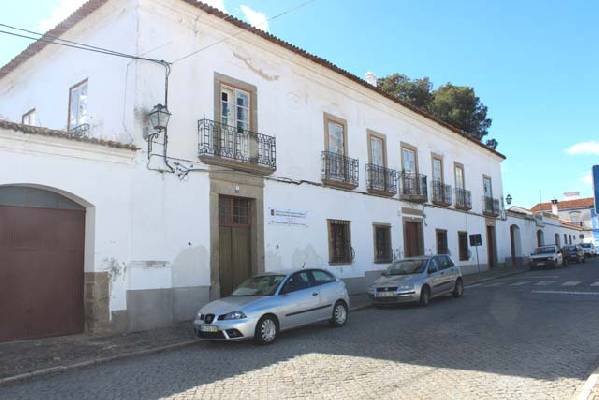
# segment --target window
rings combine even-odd
[[[331,282],[333,282],[336,280],[334,276],[330,273],[326,271],[322,270],[312,270],[312,275],[315,283],[319,285]]]
[[[329,248],[329,264],[349,264],[352,260],[352,252],[350,236],[350,221],[328,220]]]
[[[492,186],[492,182],[491,178],[487,176],[483,176],[483,192],[485,197],[487,197],[491,198],[493,195]]]
[[[368,133],[369,162],[377,166],[386,167],[385,146],[385,139],[383,135],[378,134],[371,132]]]
[[[458,238],[459,256],[459,260],[462,261],[466,261],[469,259],[468,250],[468,237],[467,232],[458,232]]]
[[[36,109],[34,108],[25,113],[22,117],[22,124],[27,125],[34,126],[38,126],[38,122]]]
[[[293,274],[288,280],[285,284],[281,291],[281,293],[285,294],[308,288],[312,286],[312,282],[311,275],[309,271],[302,271]]]
[[[568,239],[566,234],[564,234],[564,243],[565,245],[568,244]],[[556,242],[555,244],[559,245],[559,236],[560,235],[556,234]]]
[[[456,163],[454,167],[455,183],[455,187],[458,189],[465,189],[465,180],[464,169],[463,165]]]
[[[416,148],[402,147],[401,151],[402,153],[402,168],[403,172],[408,173],[417,174]]]
[[[438,182],[443,182],[443,174],[442,161],[440,157],[434,156],[432,159],[432,175],[433,181]]]
[[[346,122],[343,120],[332,116],[325,113],[325,150],[329,152],[344,156],[346,155],[346,136],[347,132],[346,127]]]
[[[442,256],[436,257],[438,261],[440,271],[441,270],[442,270],[453,267],[454,265],[450,257],[445,255],[446,256]]]
[[[391,262],[393,258],[392,255],[391,232],[391,228],[389,225],[375,224],[374,227],[374,249],[375,253],[374,262],[377,263],[382,263]]]
[[[428,268],[428,272],[431,273],[437,272],[439,269],[439,267],[438,262],[436,257],[432,257],[429,262]]]
[[[70,130],[88,122],[87,97],[87,80],[86,80],[72,87],[69,94],[69,107],[68,130]]]
[[[219,201],[219,222],[221,226],[246,226],[250,225],[250,220],[251,200],[245,198],[224,196],[220,196]]]
[[[445,230],[441,230],[437,229],[436,231],[437,245],[437,254],[448,254],[448,250],[447,231]]]
[[[244,90],[231,87],[225,85],[221,85],[221,123],[227,125],[235,127],[240,132],[246,131],[250,129],[250,93]]]

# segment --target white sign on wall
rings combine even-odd
[[[269,223],[283,224],[292,225],[298,225],[307,226],[306,220],[307,214],[305,211],[288,209],[269,208],[268,213]]]

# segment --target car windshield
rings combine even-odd
[[[264,275],[252,277],[241,284],[233,291],[232,296],[273,296],[275,293],[278,286],[284,279],[286,275]]]
[[[576,250],[576,246],[568,245],[570,246],[564,246],[564,249],[568,251],[574,251]]]
[[[406,275],[421,273],[425,269],[427,259],[415,259],[413,260],[405,260],[397,261],[390,265],[386,270],[383,275],[385,276]]]
[[[542,246],[544,247],[539,247],[535,250],[534,254],[552,253],[555,251],[555,247],[553,246]]]
[[[581,245],[582,247],[587,248],[591,248],[591,244],[589,243],[585,243]]]

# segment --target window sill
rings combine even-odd
[[[348,266],[352,265],[352,262],[350,261],[345,261],[341,262],[329,262],[329,265],[332,266]]]
[[[391,259],[387,259],[389,260],[376,260],[375,259],[374,264],[386,264],[391,263],[394,261]]]

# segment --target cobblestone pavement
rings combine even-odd
[[[278,342],[270,346],[262,347],[247,343],[199,343],[179,350],[117,361],[97,366],[39,378],[0,388],[0,399],[289,399],[370,399],[488,399],[564,399],[569,397],[599,363],[599,312],[599,285],[592,286],[599,278],[599,261],[584,265],[545,271],[535,271],[491,282],[472,285],[461,299],[442,298],[432,302],[428,308],[407,306],[354,312],[346,328],[335,329],[322,325],[284,333]],[[537,287],[539,281],[553,282]]]

